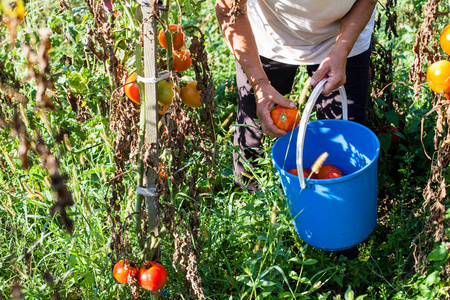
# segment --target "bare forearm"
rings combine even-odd
[[[246,11],[246,1],[239,1],[240,11],[233,24],[230,24],[231,17],[229,15],[231,9],[232,1],[226,0],[217,0],[216,5],[216,15],[228,46],[248,77],[249,82],[254,89],[261,84],[268,83],[268,79],[263,70],[259,57],[255,40]]]
[[[335,44],[333,50],[348,56],[354,45],[359,36],[366,26],[370,19],[374,9],[377,2],[376,0],[357,0],[351,9],[341,20],[339,30]]]

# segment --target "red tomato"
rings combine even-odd
[[[153,261],[149,261],[142,265],[139,271],[139,275],[138,280],[140,284],[144,289],[152,291],[158,290],[164,286],[167,280],[167,271],[162,265],[158,263]]]
[[[396,144],[399,142],[400,138],[400,136],[395,133],[400,133],[400,129],[391,125],[384,125],[380,131],[379,129],[379,133],[386,134],[386,133],[390,133],[391,135],[391,144]]]
[[[449,23],[442,31],[440,37],[440,43],[441,47],[446,54],[450,55],[450,25]]]
[[[192,62],[189,51],[182,50],[173,52],[173,63],[174,69],[178,72],[182,72],[187,70],[191,66]]]
[[[178,25],[174,24],[170,24],[169,26],[172,36],[172,48],[175,50],[181,49],[184,45],[185,44],[186,36],[184,32]],[[159,33],[158,39],[161,46],[165,49],[167,49],[167,43],[164,31],[164,29],[161,29]]]
[[[134,73],[127,78],[125,82],[124,91],[127,97],[131,99],[134,102],[138,104],[140,104],[140,94],[138,85],[136,82],[128,84],[126,83],[132,82],[136,80],[137,75],[138,74]]]
[[[193,107],[198,107],[202,105],[201,98],[201,91],[197,90],[197,82],[195,81],[191,81],[185,86],[180,89],[180,96],[183,103],[188,106]]]
[[[432,64],[428,69],[426,74],[427,82],[431,90],[437,93],[450,93],[450,61],[445,60],[441,60]]]
[[[399,128],[395,127],[391,127],[390,134],[391,132],[391,144],[397,144],[399,141],[400,140],[400,136],[395,133],[400,133],[400,132]]]
[[[293,129],[298,125],[300,121],[300,117],[296,108],[287,108],[280,105],[277,105],[272,109],[271,114],[272,119],[275,125],[279,128],[287,132],[292,130]]]
[[[450,100],[450,93],[447,93],[444,95],[447,100]]]
[[[116,280],[120,283],[122,284],[126,284],[128,283],[127,279],[128,279],[129,274],[131,274],[131,276],[137,276],[138,272],[137,268],[127,263],[124,264],[124,260],[121,260],[115,264],[113,271],[113,275]]]
[[[305,178],[308,178],[310,175],[312,171],[310,169],[304,168],[303,170],[303,174]],[[295,168],[287,170],[287,172],[292,174],[298,176],[298,170]],[[313,173],[310,178],[313,179],[317,179],[316,175],[317,174]]]
[[[317,174],[317,179],[328,179],[342,177],[343,175],[342,171],[340,169],[333,165],[329,164],[324,164],[326,165],[322,165],[322,166]]]

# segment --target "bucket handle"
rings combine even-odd
[[[297,169],[299,176],[298,176],[301,188],[304,189],[306,185],[305,179],[303,175],[303,151],[304,141],[306,130],[307,124],[314,105],[323,89],[324,86],[328,79],[324,78],[319,82],[313,90],[305,106],[300,123],[298,133],[297,139],[296,160]],[[342,106],[342,116],[343,120],[348,120],[348,116],[347,97],[344,86],[340,86],[338,89],[341,96]]]

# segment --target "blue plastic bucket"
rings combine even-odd
[[[300,126],[275,142],[271,151],[272,161],[278,172],[296,232],[301,239],[313,247],[324,250],[333,251],[347,249],[357,245],[368,237],[374,229],[377,219],[377,165],[380,147],[377,136],[368,128],[355,122],[344,120],[323,120],[308,122],[303,119],[310,117],[304,113]],[[302,176],[296,176],[285,171],[296,167],[301,175],[303,166],[308,169],[324,151],[330,154],[324,164],[332,164],[343,170],[344,176],[331,179],[310,179],[305,181]],[[303,148],[298,150],[300,144]]]

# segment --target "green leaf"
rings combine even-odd
[[[296,257],[297,258],[292,258],[288,260],[297,264],[306,265],[312,265],[317,263],[319,261],[316,259],[312,259],[302,260]]]
[[[354,291],[352,290],[350,285],[349,284],[347,291],[346,291],[344,296],[345,298],[345,300],[354,300]]]
[[[378,134],[378,138],[380,143],[381,149],[385,152],[387,152],[390,146],[391,142],[391,134],[389,133],[380,133],[382,134]]]
[[[94,276],[92,272],[89,272],[85,274],[84,279],[81,284],[87,286],[89,286],[93,284],[94,280]]]
[[[398,126],[399,121],[398,114],[394,111],[392,110],[385,113],[386,120],[387,119],[389,122],[390,123],[396,126]]]
[[[430,261],[441,261],[446,259],[448,255],[448,249],[445,243],[440,243],[442,244],[438,247],[440,248],[435,249],[432,251],[430,253],[427,257],[427,260]]]
[[[341,277],[337,275],[333,275],[332,277],[337,284],[341,287],[343,287],[343,282]]]
[[[439,282],[440,280],[439,273],[441,272],[437,271],[434,271],[434,272],[428,275],[425,281],[425,285],[428,286],[430,286]]]

